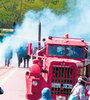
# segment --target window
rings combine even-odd
[[[64,56],[65,54],[65,46],[57,45],[49,45],[48,52],[49,56]]]
[[[67,46],[66,49],[66,56],[70,57],[71,58],[83,58],[83,47],[75,46]]]
[[[88,49],[88,55],[87,53],[89,59],[90,57],[90,45]]]
[[[48,50],[48,55],[51,56],[65,56],[71,58],[83,58],[83,47],[77,46],[69,46],[55,45],[49,45]]]

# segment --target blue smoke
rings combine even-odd
[[[14,51],[20,47],[24,42],[36,42],[37,44],[38,34],[38,22],[40,19],[41,23],[41,37],[44,38],[48,38],[48,36],[64,37],[67,32],[69,35],[69,37],[76,38],[83,38],[86,40],[84,41],[90,42],[90,18],[90,1],[88,0],[75,0],[77,1],[76,4],[71,11],[65,14],[56,15],[51,9],[43,9],[42,11],[36,12],[32,10],[28,11],[24,16],[24,17],[23,21],[21,25],[16,25],[15,31],[13,36],[9,37],[6,37],[3,42],[3,43],[0,44],[0,52],[2,52],[2,55],[0,53],[1,58],[4,53],[7,50],[4,48],[8,48],[6,47],[11,46],[13,50]],[[66,0],[68,1],[68,5],[70,8],[70,0]]]
[[[90,9],[89,11],[90,6],[88,5],[90,5],[90,1],[88,0],[80,0],[76,3],[78,4],[68,13],[63,15],[57,15],[50,9],[45,9],[41,11],[37,12],[29,10],[31,11],[29,11],[25,14],[21,30],[23,29],[23,33],[22,34],[26,37],[30,36],[29,37],[28,42],[29,40],[33,41],[33,40],[37,41],[38,33],[38,20],[42,21],[41,22],[41,25],[42,29],[41,27],[42,38],[46,38],[51,35],[51,36],[64,37],[65,34],[68,33],[69,33],[70,37],[77,38],[83,38],[87,41],[89,42],[89,38],[90,38],[89,34],[90,30],[89,31],[90,23],[89,19],[90,17]]]

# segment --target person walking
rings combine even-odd
[[[38,100],[53,100],[51,97],[51,93],[50,89],[46,87],[46,88],[43,89],[41,93],[42,93],[42,97]]]
[[[13,51],[11,47],[8,47],[5,53],[5,66],[9,66],[12,58],[13,56]]]
[[[24,65],[24,69],[27,65],[27,69],[29,66],[29,61],[31,57],[27,54],[28,47],[26,46],[28,45],[24,45],[23,48],[23,55]]]
[[[71,92],[71,94],[68,99],[69,100],[87,100],[87,97],[85,95],[85,84],[87,81],[87,77],[85,76],[80,76],[78,79],[78,81],[74,87],[73,88]]]
[[[21,62],[22,64],[23,56],[23,47],[21,46],[17,51],[18,64],[18,67],[20,67]]]

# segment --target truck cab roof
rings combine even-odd
[[[63,37],[65,38],[61,37],[63,38],[59,37],[50,37],[46,40],[46,44],[51,44],[64,45],[71,46],[69,45],[74,46],[86,46],[87,45],[85,41],[83,39],[77,38],[67,38]]]

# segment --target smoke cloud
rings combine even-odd
[[[5,37],[2,43],[0,43],[0,60],[1,62],[4,57],[6,50],[9,46],[13,49],[13,52],[16,52],[17,49],[26,42],[26,43],[31,42],[36,42],[37,44],[38,34],[38,22],[40,19],[41,23],[41,37],[44,38],[48,38],[48,36],[64,37],[67,32],[69,35],[69,37],[76,38],[83,38],[86,40],[84,41],[90,42],[90,18],[90,0],[75,0],[77,1],[76,4],[69,13],[57,15],[50,9],[43,9],[42,11],[36,12],[32,10],[28,11],[25,15],[23,21],[21,25],[16,25],[14,35],[7,37]],[[71,7],[70,2],[72,0],[67,0],[68,6],[69,7]]]

